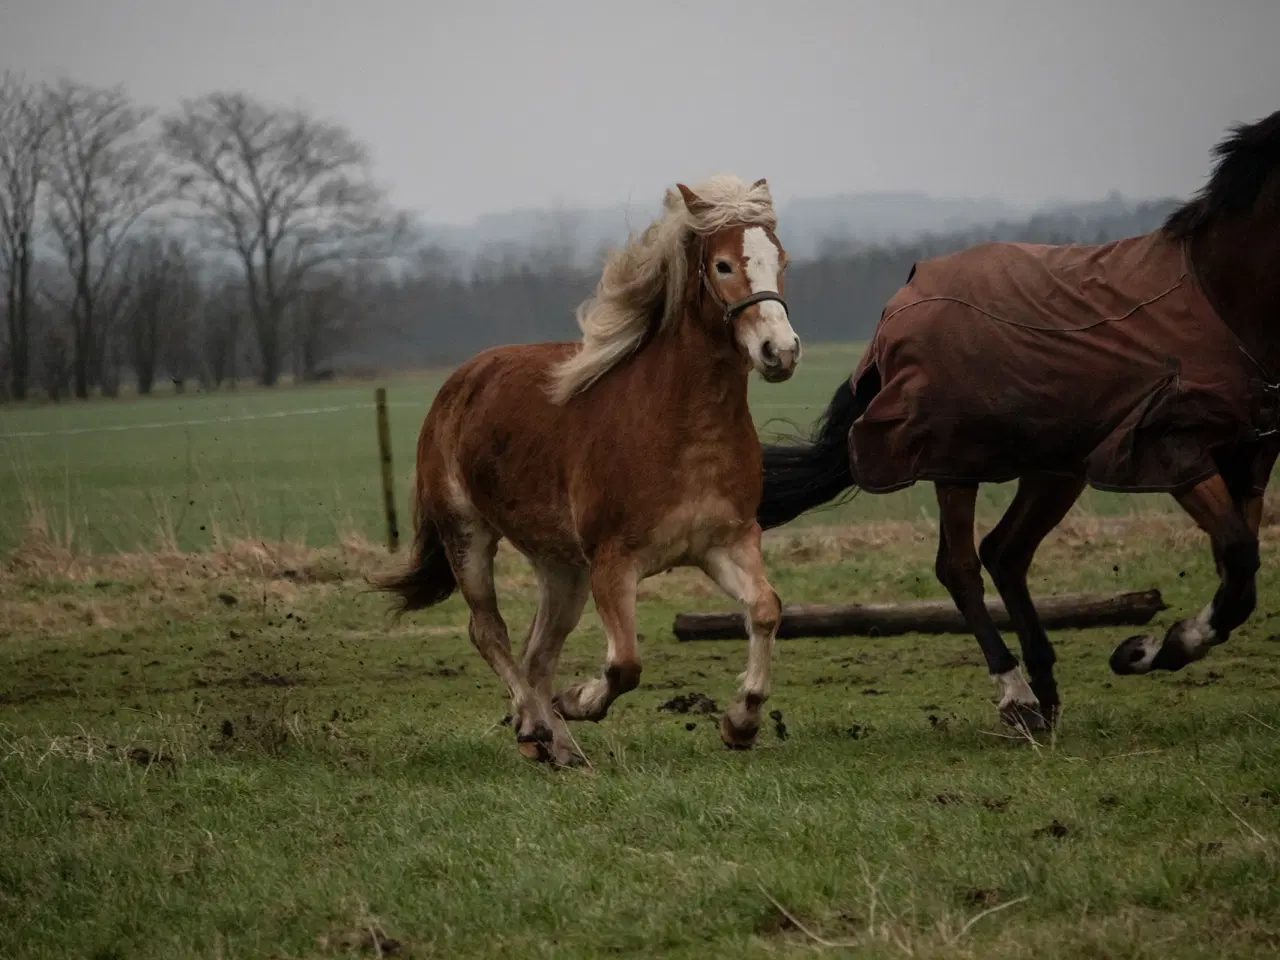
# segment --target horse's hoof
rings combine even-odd
[[[608,715],[608,702],[602,702],[588,709],[582,705],[582,695],[589,682],[580,682],[554,694],[552,698],[552,709],[567,721],[581,721],[600,722]]]
[[[721,740],[727,748],[737,750],[747,750],[752,748],[757,738],[759,730],[758,721],[746,721],[736,724],[731,718],[727,711],[721,718],[719,727]]]
[[[1121,642],[1115,649],[1109,660],[1110,667],[1115,675],[1135,675],[1148,673],[1153,667],[1154,662],[1163,644],[1158,638],[1148,635],[1133,635]]]
[[[1039,713],[1050,728],[1056,727],[1060,719],[1061,713],[1061,704],[1056,687],[1038,689],[1033,683],[1032,690],[1040,704]]]
[[[552,766],[556,769],[573,769],[587,765],[586,758],[575,749],[571,748],[565,749],[559,749],[553,748]]]
[[[533,740],[521,740],[517,742],[518,751],[526,758],[532,761],[542,763],[551,763],[553,759],[551,751],[546,743]]]
[[[553,730],[545,723],[536,719],[521,721],[517,713],[517,718],[512,721],[516,729],[517,746],[521,754],[528,759],[540,762],[551,762],[551,748],[554,738]]]
[[[1046,724],[1046,729],[1052,729],[1057,726],[1061,715],[1061,704],[1057,702],[1047,702],[1042,700],[1039,712]]]
[[[516,728],[516,738],[519,743],[551,743],[554,738],[553,730],[544,720],[537,719],[535,714],[535,718],[521,721],[519,715],[513,722]]]
[[[1004,705],[999,709],[1001,720],[1006,724],[1012,727],[1029,732],[1044,732],[1050,729],[1052,722],[1046,714],[1052,713],[1037,704],[1020,703],[1015,701]]]

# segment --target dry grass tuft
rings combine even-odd
[[[72,528],[61,529],[48,512],[33,505],[19,545],[0,564],[0,586],[7,581],[93,581],[111,579],[166,590],[180,584],[219,580],[265,583],[270,594],[287,598],[295,586],[359,580],[404,562],[404,552],[394,555],[359,533],[347,533],[333,546],[316,548],[297,541],[218,537],[212,550],[186,553],[174,548],[172,538],[158,536],[155,550],[96,555],[78,550]],[[1039,558],[1068,557],[1100,548],[1139,553],[1157,549],[1202,549],[1205,535],[1180,511],[1153,511],[1101,517],[1077,507],[1044,542]],[[862,552],[909,546],[931,550],[936,539],[936,523],[926,518],[916,522],[889,522],[769,531],[764,538],[769,562],[791,564],[828,563]],[[644,583],[641,599],[718,595],[718,590],[697,570],[677,569]],[[506,590],[533,590],[536,585],[531,568],[512,546],[503,542],[497,558],[499,578]],[[1280,540],[1280,495],[1266,498],[1260,537],[1265,544]],[[90,626],[105,626],[117,619],[108,606],[99,604],[92,609],[66,611]]]
[[[54,575],[61,577],[77,575],[79,555],[74,548],[73,528],[68,523],[62,532],[57,531],[55,524],[49,512],[37,504],[32,503],[28,506],[26,523],[18,546],[7,559],[3,568],[22,573],[28,572],[45,576]]]
[[[122,738],[120,743],[83,730],[73,735],[17,735],[0,726],[0,761],[18,761],[29,769],[37,769],[51,760],[67,760],[85,763],[124,763],[150,770],[168,767],[185,760],[194,738],[189,724],[179,724],[169,721],[169,735],[162,740]]]
[[[223,540],[207,552],[183,552],[170,547],[144,552],[126,552],[103,555],[80,554],[51,533],[37,513],[32,518],[18,547],[0,565],[0,582],[7,578],[86,581],[104,579],[140,581],[164,588],[178,581],[227,579],[302,583],[325,583],[357,578],[386,563],[390,554],[359,535],[345,535],[335,547],[316,548],[297,542],[247,539]]]

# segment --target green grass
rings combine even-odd
[[[217,538],[260,537],[325,545],[350,532],[380,540],[383,531],[372,383],[98,401],[31,408],[0,408],[0,553],[19,544],[35,511],[62,537],[91,552],[134,550],[171,542],[184,549],[207,549]],[[795,379],[773,386],[753,377],[750,389],[758,423],[766,433],[788,430],[786,422],[805,427],[822,411],[837,385],[855,366],[861,347],[846,344],[810,347]],[[403,515],[418,430],[444,373],[392,378],[387,382],[398,500]],[[863,496],[803,519],[800,523],[914,520],[934,514],[933,490],[922,486],[888,496]],[[1082,500],[1084,509],[1103,513],[1169,508],[1168,497],[1116,497],[1089,491]],[[1008,501],[1011,485],[984,487],[984,514],[989,515]]]
[[[395,625],[359,579],[376,555],[295,552],[77,561],[19,554],[0,577],[7,609],[0,644],[0,957],[373,957],[372,936],[404,957],[808,956],[815,942],[795,922],[852,956],[1093,957],[1273,956],[1280,943],[1280,720],[1274,607],[1182,675],[1119,679],[1107,672],[1106,655],[1128,629],[1075,631],[1057,638],[1066,711],[1058,737],[1033,744],[1011,738],[995,719],[989,683],[972,639],[956,637],[780,641],[771,703],[786,723],[786,740],[767,727],[756,751],[732,754],[718,743],[714,717],[659,710],[669,696],[698,691],[726,704],[745,659],[743,642],[676,642],[668,631],[675,611],[725,607],[696,576],[682,572],[647,582],[640,604],[644,681],[602,724],[573,727],[592,769],[556,773],[523,760],[516,752],[499,683],[469,647],[459,599]],[[1154,627],[1201,606],[1215,580],[1207,550],[1181,525],[1163,519],[1110,528],[1085,520],[1048,543],[1034,580],[1037,592],[1160,585],[1173,607]],[[936,597],[930,536],[904,528],[883,544],[853,534],[796,534],[771,541],[768,565],[788,602]],[[522,561],[502,556],[503,610],[518,636],[531,615],[532,585]],[[596,671],[604,640],[591,608],[564,655],[561,682]],[[1276,596],[1276,546],[1264,547],[1263,598]]]
[[[1280,945],[1280,679],[1275,527],[1265,529],[1259,613],[1223,647],[1176,676],[1113,678],[1105,659],[1130,628],[1063,632],[1057,639],[1066,712],[1056,737],[1029,744],[1000,727],[975,641],[962,637],[780,641],[769,708],[782,711],[785,739],[769,724],[753,752],[728,753],[715,735],[716,716],[660,710],[668,698],[698,691],[726,705],[746,660],[743,642],[676,642],[669,631],[675,612],[728,606],[699,576],[684,571],[648,581],[640,593],[642,684],[601,723],[573,727],[592,768],[555,773],[522,760],[514,746],[500,684],[470,647],[460,599],[395,624],[361,578],[388,558],[345,533],[381,536],[371,391],[369,384],[0,410],[0,623],[0,958],[121,958],[402,956],[407,957],[799,957],[831,943],[834,955],[996,958],[1274,956]],[[769,539],[769,572],[786,603],[937,598],[929,489],[857,499]],[[1092,495],[1046,544],[1032,573],[1035,593],[1161,587],[1171,607],[1150,626],[1155,633],[1203,605],[1217,581],[1206,545],[1180,515],[1096,519],[1165,501]],[[758,418],[809,422],[856,360],[854,347],[811,349],[795,382],[752,387]],[[415,435],[440,376],[388,381],[402,506]],[[532,616],[533,584],[522,560],[501,555],[502,608],[517,640]],[[598,671],[604,637],[591,607],[563,657],[561,683]],[[986,523],[1010,491],[987,491]]]

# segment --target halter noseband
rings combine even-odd
[[[722,308],[724,312],[723,319],[726,324],[730,324],[738,315],[751,306],[766,301],[777,301],[789,313],[786,302],[777,291],[758,291],[738,300],[726,304],[711,283],[705,267],[705,246],[699,257],[699,270],[701,281],[713,303]]]

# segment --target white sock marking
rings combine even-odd
[[[1210,622],[1214,611],[1212,600],[1197,616],[1194,620],[1189,621],[1182,635],[1182,641],[1188,653],[1196,653],[1205,647],[1211,646],[1215,643],[1217,636]]]
[[[998,674],[994,677],[1000,697],[999,706],[1003,708],[1011,703],[1017,703],[1027,705],[1036,705],[1038,701],[1022,674],[1020,668],[1015,668],[1003,674]]]

